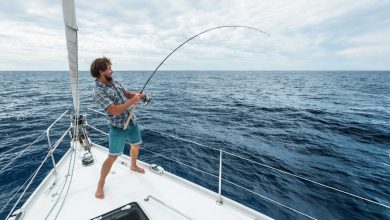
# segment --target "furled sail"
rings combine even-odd
[[[67,48],[68,52],[69,68],[70,77],[72,93],[74,107],[75,115],[78,115],[79,111],[79,103],[78,80],[78,48],[77,27],[76,20],[75,5],[74,0],[62,0],[63,17],[64,19],[66,38]]]

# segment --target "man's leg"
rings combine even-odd
[[[139,152],[140,145],[138,144],[133,144],[135,145],[131,145],[130,149],[131,163],[130,169],[137,172],[141,173],[145,173],[145,171],[144,169],[140,167],[136,164]]]
[[[110,171],[113,164],[117,158],[117,156],[113,156],[109,155],[102,165],[101,173],[97,188],[95,195],[96,198],[100,199],[104,199],[104,189],[105,180],[107,176]]]

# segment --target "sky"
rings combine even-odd
[[[112,59],[114,70],[154,70],[163,59],[174,49],[189,38],[207,29],[223,25],[243,25],[257,28],[269,34],[270,36],[248,29],[240,28],[227,28],[209,32],[194,39],[175,52],[159,70],[390,70],[390,1],[344,0],[296,0],[292,1],[270,0],[221,0],[217,1],[205,0],[136,0],[76,1],[76,12],[79,41],[79,70],[88,70],[93,58],[105,56]],[[65,34],[60,0],[0,1],[0,71],[27,70],[68,70]]]

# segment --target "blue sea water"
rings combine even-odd
[[[276,72],[236,71],[163,71],[157,73],[145,90],[153,99],[149,105],[137,108],[138,123],[144,127],[142,131],[143,142],[140,159],[150,163],[160,164],[167,170],[217,192],[218,180],[206,174],[152,154],[149,150],[218,176],[219,152],[157,133],[152,130],[184,138],[250,159],[256,163],[240,159],[229,154],[223,154],[223,195],[229,197],[276,219],[307,219],[305,217],[240,188],[236,184],[319,219],[390,219],[390,209],[331,190],[263,166],[263,164],[385,204],[390,206],[390,72],[354,71],[280,71]],[[72,108],[69,78],[67,72],[0,72],[0,170],[31,143],[58,117],[66,110]],[[35,170],[47,153],[48,147],[46,136],[42,137],[0,174],[0,210]],[[129,90],[140,90],[151,72],[129,71],[113,72]],[[81,108],[84,113],[88,107],[100,110],[92,100],[91,93],[94,83],[88,72],[80,72],[80,88]],[[53,166],[49,159],[21,202],[25,201]],[[108,132],[107,120],[95,114],[88,114],[88,122],[103,130]],[[68,116],[55,126],[51,135],[52,142],[58,138],[69,124]],[[91,140],[107,147],[107,137],[91,130]],[[69,137],[58,149],[54,156],[57,162],[68,148]],[[0,213],[0,219],[4,219],[18,197]]]

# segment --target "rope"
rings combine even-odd
[[[0,170],[0,174],[2,174],[7,167],[12,163],[21,155],[27,150],[41,138],[46,132],[46,130],[37,138],[28,146],[23,150],[19,152],[17,156],[15,157],[7,164]],[[4,155],[4,157],[2,159],[6,157]]]
[[[56,201],[52,207],[47,215],[46,214],[45,220],[50,216],[52,212],[55,208],[59,200],[60,199],[66,184],[67,184],[69,177],[70,176],[74,176],[73,175],[73,170],[72,171],[72,175],[70,175],[70,171],[72,162],[73,160],[73,167],[74,169],[74,159],[71,158],[76,158],[76,156],[74,156],[76,151],[72,148],[72,151],[69,162],[68,171],[65,182],[64,183],[58,196]],[[62,207],[61,205],[60,209],[57,214],[56,217],[57,219],[57,216]],[[65,196],[64,199],[65,201]]]
[[[62,201],[61,205],[56,215],[55,219],[57,219],[58,216],[63,207],[64,203],[66,199],[71,185],[73,177],[74,170],[75,164],[76,155],[76,151],[74,148],[74,156],[73,160],[72,173],[71,173],[69,182],[68,187],[66,191],[66,193],[63,200]]]

